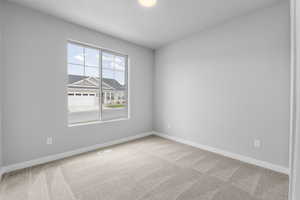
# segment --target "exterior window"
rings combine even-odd
[[[91,47],[71,42],[68,42],[68,110],[69,124],[97,121],[104,121],[124,118],[128,118],[128,100],[127,96],[128,92],[127,76],[128,70],[128,57],[120,54],[98,48]]]

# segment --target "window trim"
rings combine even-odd
[[[115,119],[108,120],[104,121],[96,120],[98,121],[92,121],[84,122],[74,123],[72,124],[68,123],[68,127],[76,127],[81,126],[94,125],[99,124],[114,123],[125,121],[131,120],[130,119],[129,115],[126,119],[126,117]]]
[[[128,120],[131,118],[130,105],[130,85],[129,78],[130,68],[129,70],[130,63],[129,65],[130,60],[128,55],[117,51],[101,47],[93,44],[82,42],[76,40],[70,39],[69,38],[66,42],[66,47],[68,47],[68,44],[72,44],[80,46],[84,48],[89,48],[99,50],[100,55],[99,58],[99,77],[101,81],[100,80],[99,87],[99,94],[102,94],[102,53],[104,52],[112,54],[115,56],[125,57],[125,71],[124,69],[125,75],[124,79],[125,87],[125,93],[124,98],[127,99],[125,106],[127,110],[127,116],[114,119],[104,120],[102,118],[103,111],[102,104],[102,97],[103,96],[99,95],[99,107],[100,107],[99,111],[100,111],[98,120],[83,122],[73,123],[69,123],[69,120],[67,120],[68,127],[74,127],[84,125],[96,124],[100,124]],[[67,69],[69,64],[72,64],[68,62],[68,56],[66,56],[67,64]],[[84,58],[84,69],[85,67],[85,56]],[[83,66],[81,64],[73,64],[75,65]],[[69,119],[69,115],[67,112],[67,119]],[[68,97],[68,91],[66,97],[67,99]],[[98,68],[95,66],[90,66],[96,68]],[[84,53],[85,55],[85,51],[84,49]],[[67,102],[67,106],[68,108],[68,104]],[[68,72],[67,75],[68,77]],[[67,83],[66,86],[68,85]],[[74,95],[75,97],[75,92]],[[68,98],[67,101],[68,103]]]

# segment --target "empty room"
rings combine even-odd
[[[78,0],[0,0],[0,200],[300,200],[300,72],[298,48],[300,44],[300,5],[294,0]]]

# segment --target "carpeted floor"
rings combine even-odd
[[[100,150],[19,171],[5,175],[0,187],[0,200],[6,200],[288,200],[288,176],[250,165],[188,146],[154,136],[146,138]]]

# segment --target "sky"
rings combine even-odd
[[[100,50],[91,48],[84,47],[76,44],[68,43],[68,74],[75,75],[90,76],[95,77],[99,77],[100,59],[99,59],[101,54]],[[117,80],[120,84],[125,85],[125,58],[121,56],[117,56],[107,52],[102,52],[102,78],[109,78]]]

